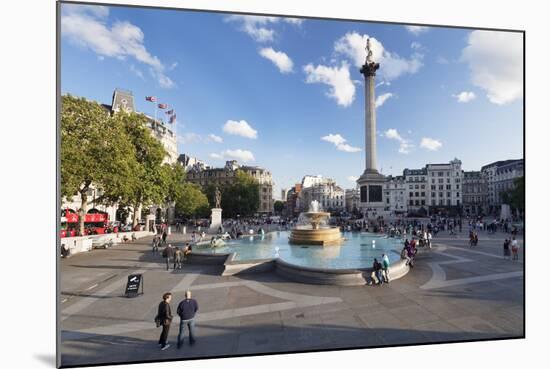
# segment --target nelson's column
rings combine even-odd
[[[363,173],[357,181],[360,191],[360,209],[369,219],[381,215],[384,208],[383,195],[383,186],[385,181],[385,177],[379,173],[376,167],[376,125],[375,90],[375,79],[376,71],[379,67],[379,63],[372,61],[372,52],[370,42],[368,38],[366,47],[367,55],[365,63],[359,71],[364,75],[365,81],[365,154],[366,158],[365,169]]]

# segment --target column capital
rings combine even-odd
[[[376,74],[376,70],[378,70],[380,65],[378,64],[380,63],[372,62],[367,62],[361,67],[360,72],[366,77],[375,76]]]

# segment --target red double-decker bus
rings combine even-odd
[[[84,229],[85,235],[111,233],[118,231],[109,227],[109,218],[108,213],[100,211],[96,209],[90,209],[85,216],[84,223]],[[73,237],[78,235],[79,221],[79,216],[73,209],[63,209],[61,216],[61,237]]]

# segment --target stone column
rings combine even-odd
[[[375,87],[374,74],[365,74],[365,152],[366,160],[365,169],[368,171],[377,170],[376,155],[376,120],[375,97]]]

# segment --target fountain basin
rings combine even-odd
[[[339,245],[343,242],[344,238],[343,238],[339,228],[335,227],[329,228],[305,229],[296,228],[292,230],[289,239],[289,243],[297,245],[315,245],[324,246]]]

